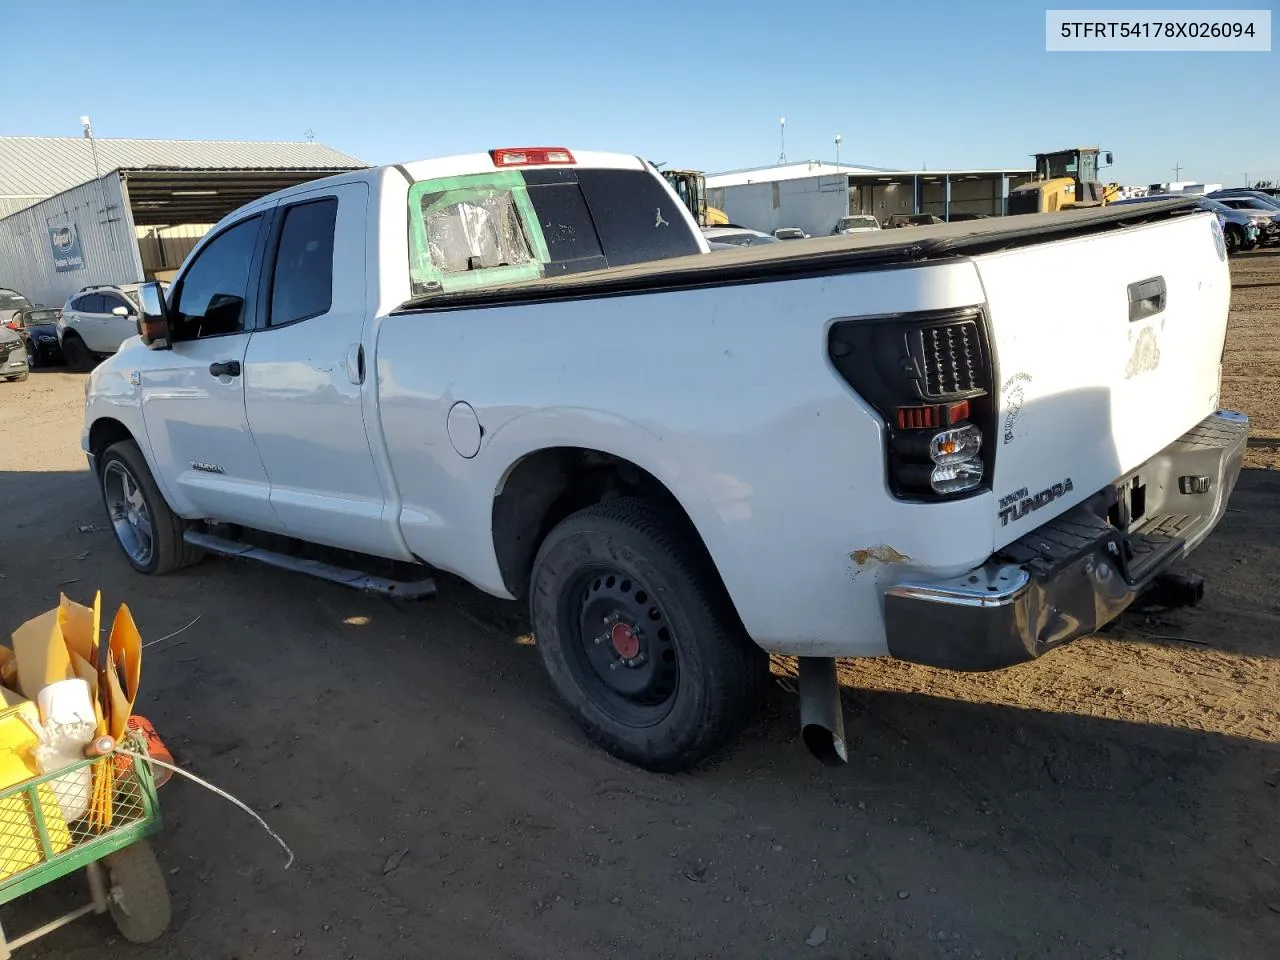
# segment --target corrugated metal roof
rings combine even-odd
[[[211,169],[244,168],[261,169],[357,168],[367,166],[363,161],[317,142],[197,141],[96,138],[92,143],[85,137],[50,137],[0,136],[0,198],[41,198],[60,193],[96,177],[93,150],[96,145],[99,173],[106,173],[115,169],[157,167]]]

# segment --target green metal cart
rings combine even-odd
[[[145,838],[159,829],[161,820],[150,762],[120,753],[88,759],[0,791],[0,905],[83,868],[87,875],[90,902],[19,937],[8,939],[0,928],[0,960],[8,960],[13,950],[90,913],[110,913],[122,936],[137,944],[157,939],[168,927],[171,907],[165,876]],[[110,823],[82,812],[92,805],[92,786],[95,776],[110,772],[112,778]],[[123,747],[145,758],[145,738],[131,732]]]

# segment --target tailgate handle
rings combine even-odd
[[[1129,321],[1134,322],[1154,316],[1162,312],[1165,308],[1167,297],[1166,283],[1162,275],[1128,285]]]

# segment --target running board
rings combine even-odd
[[[399,581],[333,565],[317,560],[293,556],[188,528],[183,537],[185,542],[206,551],[226,557],[253,560],[281,569],[297,572],[359,590],[407,600],[420,600],[436,596],[435,580],[429,577],[419,580]]]

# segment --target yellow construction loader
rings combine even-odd
[[[674,169],[661,169],[661,174],[671,185],[684,204],[694,216],[700,227],[707,227],[728,225],[728,216],[721,210],[708,206],[706,194],[705,175],[699,171]]]
[[[1005,210],[1008,215],[1050,212],[1065,209],[1105,205],[1118,196],[1120,186],[1116,183],[1102,184],[1098,178],[1100,157],[1105,160],[1104,166],[1112,164],[1112,153],[1100,152],[1097,147],[1078,147],[1035,155],[1035,172],[1033,180],[1010,190]]]

